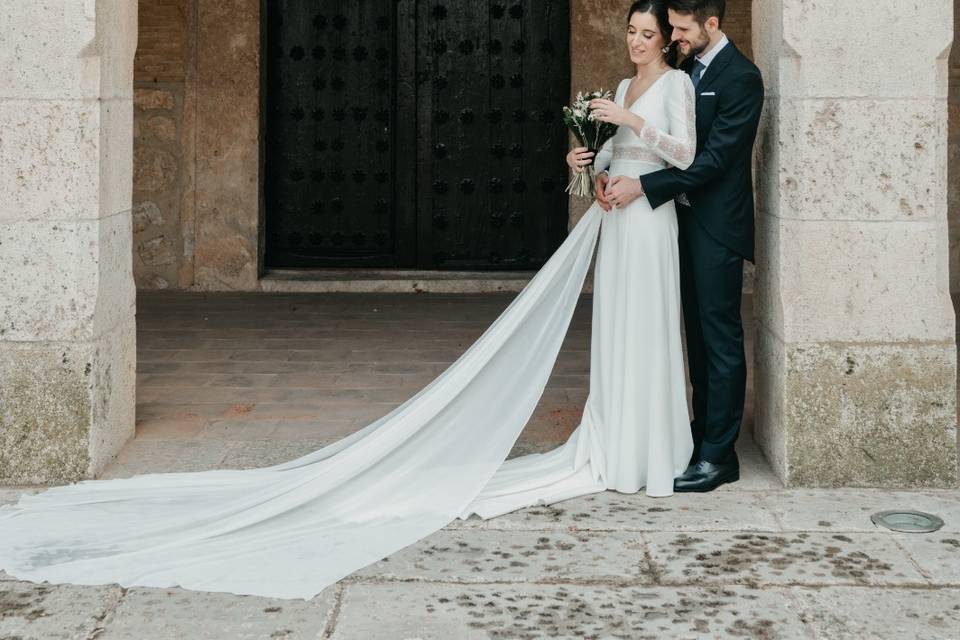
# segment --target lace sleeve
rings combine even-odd
[[[642,127],[639,137],[649,148],[668,163],[681,169],[686,169],[692,164],[696,151],[696,124],[694,88],[688,75],[681,71],[674,71],[675,77],[670,80],[666,105],[668,111],[669,131],[663,131],[647,123]]]

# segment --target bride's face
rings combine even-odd
[[[656,60],[662,53],[662,49],[666,44],[656,19],[653,14],[635,12],[631,17],[627,27],[627,44],[631,62],[638,65],[646,65]]]

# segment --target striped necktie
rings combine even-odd
[[[691,72],[691,79],[695,90],[696,90],[701,80],[703,72],[705,71],[706,67],[699,59],[695,59]]]

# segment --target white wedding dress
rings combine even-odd
[[[60,583],[172,587],[286,598],[311,598],[326,586],[472,513],[488,517],[540,502],[551,502],[606,489],[662,496],[672,493],[672,478],[684,469],[692,451],[681,353],[676,213],[672,202],[654,210],[642,199],[606,214],[594,203],[545,265],[473,345],[429,385],[387,415],[334,444],[294,460],[266,468],[141,475],[126,479],[84,481],[21,497],[17,504],[0,507],[0,569],[19,579]],[[582,421],[567,443],[550,453],[505,459],[537,405],[559,352],[600,235],[595,274],[590,389]],[[671,164],[685,168],[692,160],[695,148],[693,90],[685,72],[667,71],[630,108],[648,121],[640,137],[624,126],[597,157],[598,166],[609,166],[611,175],[635,176]],[[629,80],[622,81],[615,97],[621,102]]]

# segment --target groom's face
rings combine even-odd
[[[693,55],[698,55],[706,49],[710,42],[710,37],[706,27],[710,22],[705,25],[699,24],[693,13],[679,13],[669,8],[669,22],[673,28],[672,35],[672,40],[677,42],[680,53],[685,57]]]

